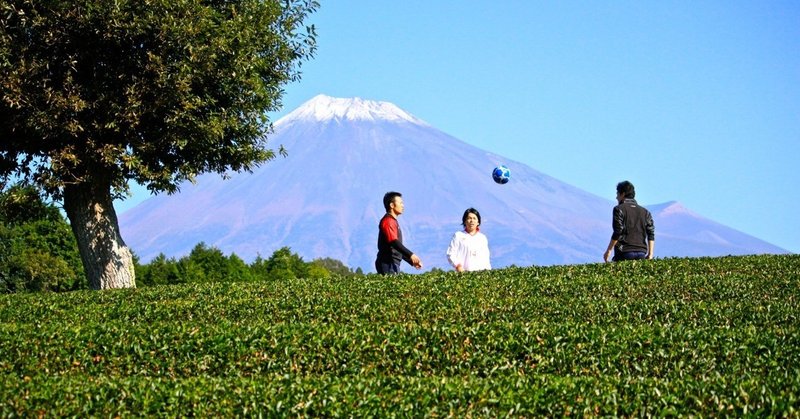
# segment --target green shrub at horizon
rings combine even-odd
[[[800,330],[799,309],[800,255],[781,255],[644,261],[610,264],[515,268],[463,274],[435,272],[418,275],[305,278],[278,281],[187,284],[98,292],[0,295],[0,415],[94,416],[139,415],[197,416],[285,415],[296,416],[389,416],[396,415],[461,416],[662,415],[796,416],[800,415]]]

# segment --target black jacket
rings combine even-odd
[[[648,242],[655,239],[654,226],[653,220],[651,214],[646,208],[639,206],[635,199],[626,198],[622,203],[614,207],[613,212],[613,219],[612,223],[613,229],[612,239],[617,240],[616,249],[622,252],[648,252]]]

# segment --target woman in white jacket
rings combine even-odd
[[[485,270],[491,269],[490,260],[490,255],[487,237],[478,230],[481,223],[480,213],[475,208],[468,208],[464,213],[462,219],[463,231],[459,231],[454,234],[446,253],[449,263],[459,272]]]

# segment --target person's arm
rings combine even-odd
[[[403,257],[403,259],[410,263],[410,259],[413,254],[413,252],[402,244],[402,242],[398,239],[389,242],[390,246],[401,253]]]
[[[483,252],[481,252],[482,256],[481,266],[485,267],[485,269],[491,270],[491,253],[489,248],[488,239],[484,234],[480,233],[482,240],[481,246],[483,247]]]
[[[464,270],[461,262],[459,259],[461,256],[460,247],[459,243],[457,239],[459,233],[453,234],[453,236],[447,250],[446,255],[449,262],[454,268],[457,272],[461,272]]]
[[[401,253],[405,261],[413,266],[418,269],[422,268],[422,264],[420,258],[409,249],[405,247],[399,239],[395,239],[389,243],[390,246]]]
[[[648,210],[647,214],[646,225],[646,232],[648,240],[648,252],[647,259],[654,259],[654,250],[655,232],[653,219],[651,214]]]
[[[622,209],[615,207],[612,212],[612,228],[613,230],[611,238],[609,242],[606,250],[603,256],[605,262],[608,262],[611,251],[613,250],[622,234],[624,227],[624,219]]]
[[[617,242],[617,240],[613,238],[609,241],[609,243],[605,252],[603,256],[604,262],[608,262],[610,254]]]

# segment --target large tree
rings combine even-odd
[[[270,125],[266,113],[280,108],[284,84],[299,80],[301,63],[311,58],[316,47],[314,26],[306,26],[303,21],[319,7],[316,0],[0,0],[0,177],[15,176],[37,184],[62,203],[78,243],[85,270],[93,289],[135,287],[135,276],[131,254],[120,235],[112,199],[125,195],[129,181],[139,182],[153,192],[175,192],[180,184],[206,172],[247,171],[276,156],[265,144]]]

